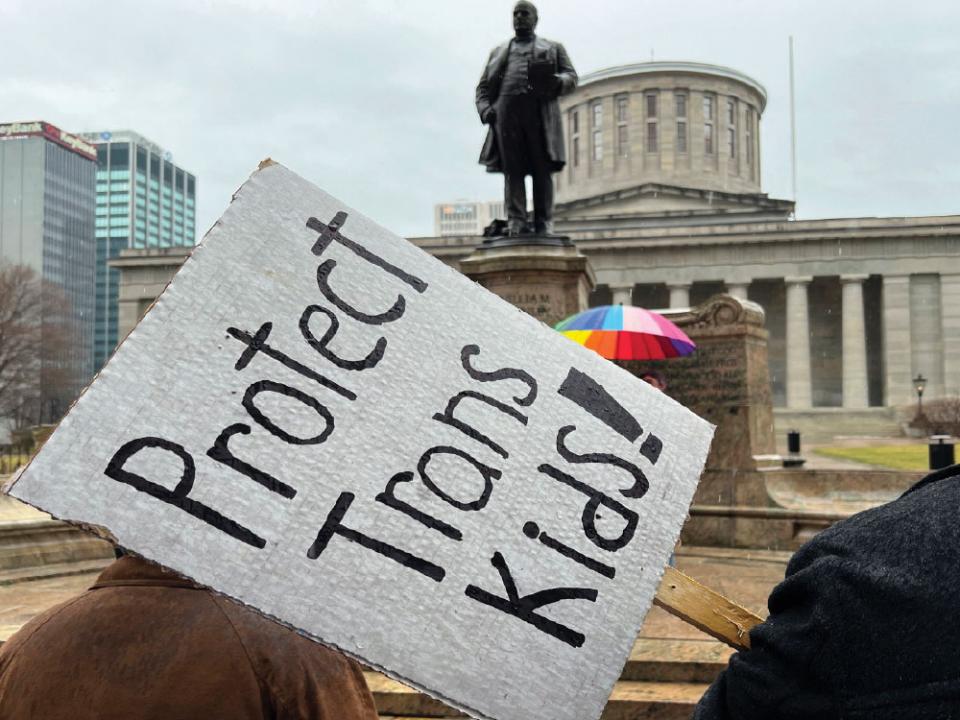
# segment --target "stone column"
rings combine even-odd
[[[632,305],[633,285],[611,285],[610,287],[612,294],[612,305],[623,305],[627,306]]]
[[[669,300],[669,308],[688,308],[690,305],[689,295],[690,283],[667,283],[670,295]]]
[[[843,408],[864,408],[868,406],[868,388],[865,326],[863,296],[863,283],[869,276],[864,274],[840,275],[842,287],[842,383]]]
[[[944,363],[940,275],[935,273],[911,274],[909,295],[910,299],[910,343],[911,375],[922,374],[927,378],[924,400],[933,400],[943,396],[944,380]]]
[[[960,274],[940,274],[943,349],[944,367],[944,394],[948,396],[960,397]]]
[[[727,293],[728,294],[736,298],[745,300],[748,299],[748,295],[749,281],[744,282],[736,281],[726,281]]]
[[[785,277],[786,289],[786,392],[788,408],[808,408],[812,406],[812,387],[810,354],[808,292],[809,283],[813,280],[811,276]]]
[[[909,403],[913,400],[911,354],[910,307],[910,275],[883,275],[883,334],[885,377],[885,389],[884,404],[888,406],[897,406]]]

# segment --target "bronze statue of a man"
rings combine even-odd
[[[505,200],[509,236],[529,232],[526,205],[525,175],[531,175],[533,183],[534,217],[533,232],[538,235],[552,235],[554,195],[552,174],[563,169],[566,159],[558,97],[573,90],[577,83],[577,75],[563,46],[559,43],[536,36],[534,32],[538,19],[537,10],[532,3],[522,0],[513,9],[514,37],[492,50],[476,90],[476,105],[481,120],[489,129],[480,157],[480,163],[486,165],[488,172],[502,172],[505,177]]]

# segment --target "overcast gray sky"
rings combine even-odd
[[[457,198],[492,199],[501,194],[500,176],[488,176],[476,162],[484,133],[473,107],[473,89],[490,48],[511,35],[510,0],[460,0],[444,3],[421,0],[176,0],[104,1],[0,0],[0,122],[44,119],[66,130],[132,129],[159,143],[199,178],[198,232],[201,236],[224,210],[232,193],[264,157],[271,156],[401,235],[432,235],[432,204]],[[764,190],[773,197],[790,198],[788,60],[788,35],[795,37],[798,141],[798,214],[799,218],[960,214],[960,40],[960,2],[889,0],[749,0],[667,3],[644,0],[541,0],[538,33],[564,43],[580,75],[612,65],[655,59],[700,61],[733,67],[761,81],[770,99],[761,126]]]

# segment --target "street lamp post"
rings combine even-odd
[[[912,381],[918,397],[918,405],[917,414],[915,420],[919,420],[923,417],[922,400],[923,394],[926,386],[927,380],[920,372]]]

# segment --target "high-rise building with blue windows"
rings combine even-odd
[[[80,134],[83,138],[94,144],[97,152],[96,193],[96,297],[94,343],[94,368],[102,367],[118,343],[118,307],[119,271],[108,266],[108,260],[117,257],[124,248],[136,248],[192,246],[196,243],[195,215],[197,182],[194,175],[173,163],[171,153],[136,133],[129,131],[105,131]]]

